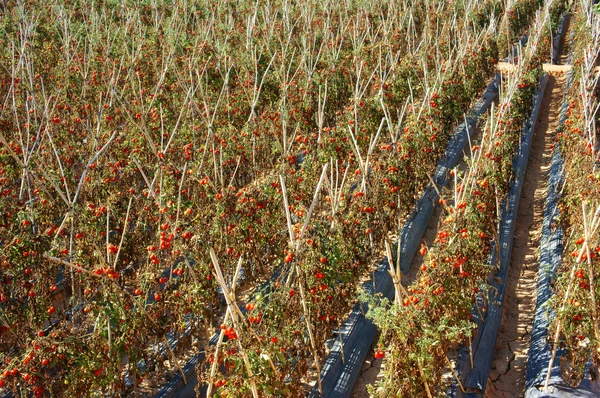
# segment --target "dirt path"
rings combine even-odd
[[[563,30],[567,34],[563,34],[560,41],[559,46],[561,50],[560,58],[557,62],[561,65],[567,64],[570,51],[570,39],[569,35],[572,15],[571,14],[567,14],[564,25]]]
[[[566,82],[565,74],[557,73],[550,76],[533,138],[531,151],[518,212],[515,238],[508,277],[502,323],[495,348],[495,354],[492,364],[485,396],[489,398],[524,396],[527,356],[533,319],[535,313],[539,252],[544,206],[547,193],[547,182],[551,159],[553,145],[559,120],[563,94]]]

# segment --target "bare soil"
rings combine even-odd
[[[570,39],[569,35],[572,15],[571,14],[567,14],[564,25],[563,30],[566,33],[562,35],[559,45],[559,47],[561,50],[560,60],[558,61],[561,66],[567,64],[570,51]]]

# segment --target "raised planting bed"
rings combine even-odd
[[[364,314],[369,309],[366,303],[356,305],[340,330],[335,333],[342,336],[337,336],[321,373],[321,377],[324,397],[345,397],[350,396],[377,330],[376,326]],[[480,116],[486,112],[497,96],[500,78],[498,74],[488,86],[483,95],[474,106],[468,116],[466,123],[462,123],[456,130],[432,178],[439,190],[447,184],[449,171],[455,167],[462,158],[465,146],[474,130]],[[430,183],[420,198],[416,207],[402,231],[402,241],[401,262],[402,272],[407,272],[438,201],[439,197],[434,186]],[[386,257],[380,264],[372,281],[365,283],[364,288],[370,294],[380,293],[389,299],[393,298],[394,294],[392,278],[388,272],[389,264]],[[321,396],[315,386],[310,394],[311,398]]]
[[[590,288],[584,275],[592,270],[596,250],[589,252],[590,259],[582,259],[584,247],[595,244],[597,238],[585,226],[577,217],[583,211],[585,217],[585,205],[573,200],[574,192],[583,194],[589,185],[591,192],[587,203],[593,210],[597,203],[597,193],[588,180],[582,181],[580,174],[594,170],[597,165],[596,156],[590,149],[592,145],[586,138],[596,136],[595,129],[580,123],[576,116],[584,100],[590,100],[596,88],[593,69],[598,49],[587,37],[584,29],[572,33],[569,62],[581,54],[584,47],[593,58],[584,57],[573,63],[582,66],[568,72],[559,123],[557,144],[554,150],[548,185],[548,195],[545,205],[541,244],[537,299],[527,369],[525,398],[549,397],[600,397],[600,385],[598,381],[598,370],[592,360],[596,346],[591,345],[591,352],[586,352],[586,335],[593,333],[580,328],[579,316],[591,317],[591,324],[595,322],[593,317],[594,310],[566,308],[569,293],[578,300],[584,301]],[[583,347],[583,355],[578,358],[581,373],[575,382],[569,374],[569,350],[574,347]],[[559,333],[561,326],[563,331],[567,322],[572,322],[570,332]],[[592,30],[598,31],[597,21],[593,21]],[[591,284],[592,292],[597,288],[597,281]],[[591,77],[591,84],[586,83],[586,77]],[[580,70],[584,75],[576,78]],[[571,377],[570,383],[566,381],[565,377]],[[584,16],[591,10],[583,10]],[[587,89],[580,89],[584,83]],[[578,145],[585,145],[583,151]],[[566,288],[563,281],[569,281]]]
[[[522,141],[513,163],[514,177],[506,202],[502,204],[502,221],[500,227],[498,249],[492,251],[490,263],[497,265],[497,270],[492,277],[488,280],[492,288],[486,300],[488,309],[486,317],[478,322],[478,331],[472,345],[473,359],[473,367],[466,373],[463,384],[466,394],[458,394],[471,397],[481,396],[485,390],[496,341],[502,318],[502,311],[505,293],[506,283],[513,244],[517,212],[523,184],[524,176],[527,166],[532,138],[541,105],[544,92],[549,76],[544,75],[540,81],[533,105],[531,116],[523,128]]]

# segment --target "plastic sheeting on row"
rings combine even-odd
[[[540,80],[533,104],[532,112],[523,129],[521,144],[513,161],[514,178],[505,202],[502,206],[502,219],[499,236],[499,258],[495,258],[497,251],[493,249],[491,264],[497,264],[497,270],[493,278],[489,280],[491,286],[487,316],[484,322],[480,324],[477,333],[476,345],[473,349],[473,366],[466,375],[463,384],[468,393],[463,396],[479,396],[485,391],[496,342],[502,318],[502,312],[506,287],[506,280],[508,275],[516,225],[516,219],[533,136],[541,105],[545,88],[549,77],[545,74]]]
[[[343,325],[340,331],[342,342],[337,338],[321,372],[321,377],[323,392],[322,396],[330,398],[350,397],[377,330],[375,325],[362,314],[361,306],[357,304]],[[448,172],[455,167],[462,158],[465,146],[481,115],[485,113],[497,96],[500,78],[498,74],[488,86],[485,92],[469,113],[465,123],[459,125],[448,145],[444,156],[440,161],[432,178],[439,190],[446,185]],[[402,233],[401,268],[402,272],[406,273],[419,246],[423,235],[438,201],[438,196],[431,182],[424,191]],[[380,293],[391,299],[394,295],[392,279],[387,271],[389,266],[386,258],[379,265],[374,277],[374,287],[372,280],[365,284],[365,290],[371,293]],[[321,397],[316,387],[310,393],[310,397]],[[366,304],[362,303],[362,309],[367,311]],[[344,353],[342,362],[342,349]]]
[[[541,242],[536,305],[527,365],[525,398],[532,398],[600,397],[600,385],[597,380],[592,380],[589,370],[590,364],[586,368],[585,377],[577,388],[570,386],[562,380],[560,369],[560,357],[564,354],[563,350],[558,349],[553,363],[550,369],[550,374],[547,391],[543,391],[552,355],[552,350],[548,334],[549,325],[556,313],[549,306],[549,301],[553,295],[552,285],[556,272],[562,261],[564,232],[557,220],[559,214],[557,209],[564,177],[563,172],[564,165],[561,153],[557,146],[553,154],[548,184],[548,194],[545,206]],[[571,71],[569,71],[560,115],[558,131],[562,131],[567,115],[567,94],[573,79]]]

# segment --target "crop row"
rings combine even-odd
[[[590,380],[589,367],[596,368],[600,363],[599,304],[600,294],[597,276],[600,271],[597,255],[599,248],[597,227],[600,210],[597,166],[598,152],[598,138],[596,128],[598,113],[598,75],[596,67],[600,49],[600,22],[593,10],[593,3],[583,1],[575,22],[576,29],[573,33],[569,92],[565,95],[565,106],[561,128],[558,134],[556,149],[562,161],[561,175],[563,179],[560,188],[557,213],[553,216],[562,232],[562,260],[555,270],[553,289],[554,294],[546,305],[550,308],[550,325],[547,337],[551,355],[544,371],[544,381],[540,380],[540,387],[547,392],[551,376],[555,376],[555,357],[561,357],[558,364],[560,384],[576,388],[585,379]]]

